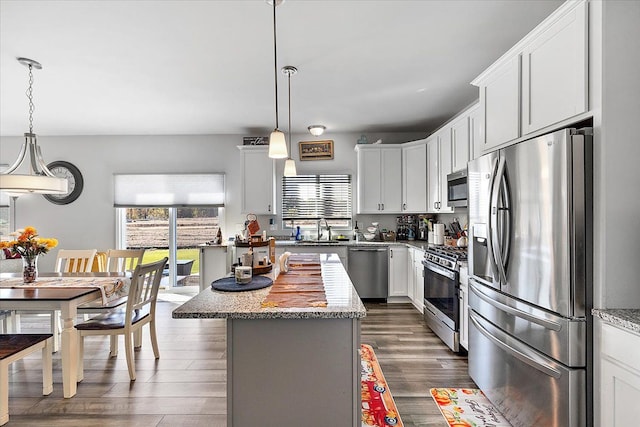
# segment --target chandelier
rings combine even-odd
[[[37,142],[37,137],[33,130],[33,112],[35,108],[33,101],[33,69],[41,69],[42,67],[39,62],[26,58],[17,58],[18,61],[29,69],[29,85],[26,93],[29,100],[29,132],[23,134],[25,139],[18,156],[15,162],[5,170],[0,173],[0,190],[12,193],[66,194],[68,189],[68,183],[66,179],[56,177],[47,167],[43,159],[40,147]],[[23,163],[28,153],[29,155],[29,174],[14,173]]]

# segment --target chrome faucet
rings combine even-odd
[[[331,240],[331,228],[328,224],[327,220],[323,218],[321,218],[317,223],[317,240],[321,239],[323,235],[322,231],[321,224],[324,220],[325,227],[328,231],[328,240]]]

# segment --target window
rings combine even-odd
[[[169,257],[168,283],[173,286],[183,284],[198,284],[188,282],[189,277],[199,274],[199,245],[214,239],[220,225],[224,202],[224,174],[181,174],[148,175],[114,175],[114,205],[118,210],[118,230],[117,247],[122,248],[146,248],[143,263],[156,261],[165,256]]]
[[[282,214],[284,224],[290,226],[294,223],[302,227],[309,226],[316,226],[318,220],[326,219],[330,226],[350,228],[352,213],[352,188],[350,175],[300,175],[293,177],[283,177]]]

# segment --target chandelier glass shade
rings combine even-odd
[[[285,177],[289,177],[296,176],[297,174],[295,162],[291,157],[291,145],[292,141],[291,134],[291,76],[297,74],[297,68],[289,65],[282,68],[282,72],[287,76],[288,80],[288,125],[289,147],[289,155],[286,161],[285,160],[284,175]]]
[[[33,130],[33,114],[34,108],[32,93],[33,76],[32,69],[42,69],[41,64],[36,61],[26,58],[17,58],[19,62],[29,68],[29,87],[27,93],[29,100],[29,132],[24,134],[25,139],[18,156],[15,162],[0,174],[0,190],[11,193],[65,194],[68,190],[68,183],[66,179],[57,177],[48,169],[43,159],[40,147],[37,142],[37,137]],[[25,161],[27,154],[29,157],[29,174],[15,173]]]

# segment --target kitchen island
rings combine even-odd
[[[327,305],[323,307],[264,307],[262,303],[272,287],[247,292],[220,292],[207,288],[192,299],[173,311],[172,318],[223,318],[227,320],[227,425],[237,427],[264,425],[299,426],[332,425],[359,426],[361,421],[360,394],[360,319],[366,316],[366,311],[337,255],[333,254],[320,254],[319,258]]]

